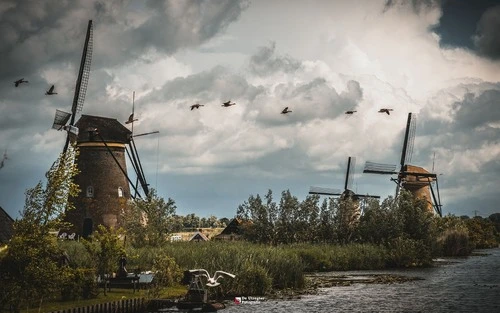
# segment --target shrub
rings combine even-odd
[[[471,249],[469,241],[469,237],[467,231],[463,230],[450,229],[445,231],[438,239],[438,245],[440,248],[442,256],[464,256],[469,255],[472,249]]]

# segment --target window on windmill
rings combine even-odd
[[[123,191],[122,187],[118,187],[118,197],[123,197]]]
[[[94,191],[93,186],[87,186],[86,193],[86,197],[91,198],[94,196]]]

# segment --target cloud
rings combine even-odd
[[[249,64],[250,71],[254,74],[260,76],[267,76],[273,74],[277,72],[292,73],[297,70],[301,68],[301,63],[293,58],[285,56],[275,56],[276,43],[272,42],[269,46],[260,47],[256,54],[251,56]]]
[[[474,44],[479,54],[485,56],[494,60],[500,60],[500,35],[498,31],[500,28],[500,5],[487,9],[481,17],[477,25],[476,33],[473,37]]]

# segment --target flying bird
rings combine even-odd
[[[189,270],[190,273],[195,273],[199,275],[207,277],[207,281],[206,285],[210,287],[215,287],[221,284],[217,281],[225,276],[227,276],[233,278],[237,277],[233,274],[227,272],[221,271],[216,271],[212,277],[209,274],[207,270],[203,269],[196,269],[192,270]]]
[[[4,163],[6,159],[7,160],[8,159],[7,154],[7,150],[4,151],[6,152],[4,152],[2,160],[0,162],[0,169],[4,167]]]
[[[50,90],[46,91],[45,95],[53,95],[58,93],[54,92],[54,88],[55,88],[53,84],[49,89]]]
[[[355,113],[356,112],[358,111],[355,110],[349,110],[344,113],[350,115],[351,115]]]
[[[286,114],[292,112],[288,107],[285,107],[281,112],[281,114]]]
[[[191,110],[195,109],[199,109],[201,106],[205,106],[197,103],[195,104],[194,104],[190,106]]]
[[[233,102],[232,104],[230,100],[228,101],[223,103],[222,105],[223,107],[227,107],[237,104]]]
[[[20,78],[22,79],[17,80],[14,82],[15,86],[16,87],[17,87],[22,83],[28,83],[28,81],[26,80],[23,79],[25,78]]]
[[[385,114],[390,115],[390,111],[393,111],[393,109],[392,109],[383,108],[379,110],[378,113],[387,113]]]
[[[125,124],[128,124],[133,123],[133,122],[138,120],[139,119],[134,119],[134,113],[132,113],[129,117],[127,121],[125,121]]]

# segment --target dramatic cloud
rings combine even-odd
[[[476,35],[473,37],[475,46],[480,54],[490,58],[496,60],[500,59],[500,36],[498,32],[500,28],[500,5],[487,10],[482,16],[477,25]]]
[[[252,194],[289,189],[299,197],[306,197],[309,185],[342,188],[347,156],[358,157],[354,188],[383,197],[394,194],[395,185],[385,176],[361,174],[365,160],[399,164],[407,115],[411,111],[418,118],[412,163],[438,173],[444,213],[472,215],[476,209],[484,216],[498,211],[499,159],[499,129],[500,63],[494,59],[496,7],[484,6],[473,22],[471,32],[460,36],[470,41],[477,24],[476,45],[482,56],[461,45],[441,46],[444,32],[435,28],[451,11],[443,12],[438,1],[366,1],[360,6],[347,1],[276,2],[257,1],[109,1],[39,2],[5,1],[0,4],[0,111],[0,152],[7,151],[9,157],[0,172],[0,205],[15,217],[22,207],[25,189],[35,185],[56,158],[64,145],[65,133],[50,129],[55,109],[70,110],[87,22],[94,20],[94,52],[86,100],[82,113],[116,118],[122,122],[131,114],[134,90],[135,134],[160,131],[135,140],[148,181],[161,195],[175,199],[181,215],[193,212],[202,215],[233,216],[237,206]],[[44,92],[53,83],[59,95],[45,96]],[[13,82],[22,77],[30,81],[15,88]],[[392,108],[391,115],[378,113],[379,108]],[[227,108],[220,105],[229,99],[237,104]],[[199,109],[189,110],[193,103],[204,104]],[[357,110],[354,115],[345,115],[346,110]],[[287,106],[292,113],[279,114]]]

